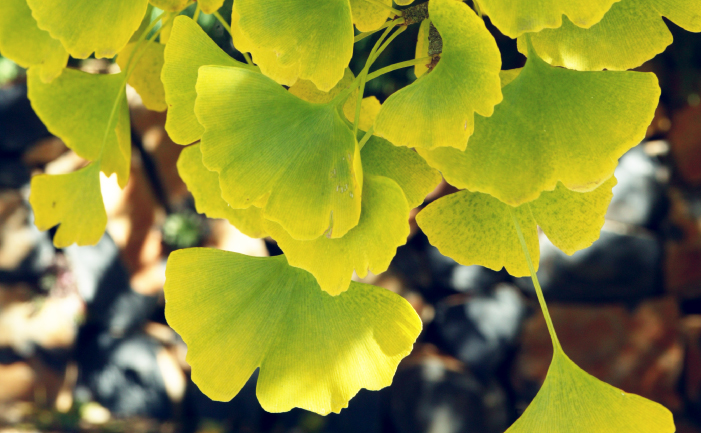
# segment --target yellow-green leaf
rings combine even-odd
[[[361,32],[365,32],[378,29],[389,18],[390,14],[388,8],[382,6],[376,3],[366,0],[349,0],[352,12],[353,22],[358,30]],[[392,7],[392,0],[377,0],[377,2],[385,5],[388,7]]]
[[[427,195],[435,189],[442,180],[440,173],[429,166],[421,156],[409,148],[395,146],[381,138],[372,136],[361,150],[361,158],[364,174],[370,175],[383,176],[394,180],[403,190],[409,205],[412,209],[421,205]]]
[[[180,16],[174,20],[173,29],[164,54],[165,61],[161,76],[165,91],[165,97],[168,107],[168,112],[166,122],[166,129],[171,139],[178,144],[189,144],[198,140],[204,131],[193,112],[197,95],[195,88],[199,68],[206,65],[243,66],[233,59],[218,47],[201,28],[198,24],[188,17]]]
[[[672,35],[661,16],[669,17],[673,22],[690,31],[701,32],[701,3],[697,0],[667,0],[662,2],[654,0],[623,0],[614,5],[601,21],[588,29],[583,29],[572,24],[569,20],[565,19],[559,29],[546,30],[531,36],[533,47],[540,57],[550,64],[578,70],[622,70],[631,69],[641,65],[666,49],[673,41]],[[519,51],[526,53],[526,41],[519,37]]]
[[[203,12],[207,14],[211,14],[215,12],[223,6],[225,0],[198,0],[198,3]]]
[[[617,181],[613,177],[592,192],[582,193],[571,191],[559,184],[553,192],[545,192],[536,200],[514,208],[486,194],[461,191],[442,198],[427,206],[417,217],[417,222],[427,236],[430,242],[444,254],[465,265],[478,264],[497,271],[504,267],[511,275],[519,277],[530,275],[512,219],[511,212],[515,213],[523,230],[527,245],[537,270],[539,255],[537,231],[536,226],[540,226],[552,243],[566,253],[571,254],[590,245],[599,237],[605,214],[612,197],[612,189]]]
[[[211,249],[186,249],[172,253],[167,264],[165,289],[167,321],[188,344],[187,362],[192,366],[192,379],[213,400],[228,401],[237,394],[256,368],[260,368],[257,387],[257,396],[263,408],[270,412],[282,412],[298,407],[321,414],[340,411],[361,388],[377,390],[389,385],[400,360],[409,354],[421,328],[421,321],[410,305],[399,296],[381,288],[353,282],[348,291],[334,298],[321,290],[311,274],[288,265],[284,256],[257,258]]]
[[[505,87],[517,78],[520,74],[523,68],[515,68],[517,69],[504,70],[500,71],[501,87],[503,88]]]
[[[262,238],[268,236],[263,227],[262,211],[258,208],[253,206],[246,209],[233,209],[222,199],[217,172],[209,171],[203,164],[199,143],[185,148],[181,153],[177,163],[178,172],[192,194],[194,198],[197,211],[211,218],[221,218],[226,219],[244,234],[254,238]]]
[[[68,60],[68,54],[58,40],[52,38],[47,31],[39,29],[25,0],[3,0],[0,4],[0,53],[25,68],[36,66],[39,70],[42,81],[49,82],[61,74]]]
[[[60,40],[70,55],[74,57],[83,59],[88,58],[94,51],[96,58],[110,58],[115,56],[128,42],[131,36],[139,27],[148,5],[149,0],[27,0],[33,16],[37,20],[39,28],[48,31],[53,38]]]
[[[570,360],[561,350],[556,349],[545,382],[533,401],[520,418],[508,429],[507,433],[555,432],[560,433],[672,433],[676,431],[672,414],[661,405],[636,395],[627,393],[603,382],[585,372]]]
[[[415,51],[415,58],[418,59],[428,57],[429,47],[429,32],[431,23],[430,19],[426,19],[421,22],[418,33]],[[418,78],[428,72],[428,67],[422,63],[414,67],[414,71],[417,78]]]
[[[501,60],[499,49],[483,22],[466,4],[455,0],[433,0],[428,4],[431,19],[443,38],[443,52],[439,62],[432,72],[426,74],[410,85],[390,96],[384,104],[376,120],[375,134],[386,139],[395,145],[431,149],[439,147],[450,147],[464,149],[474,129],[474,112],[484,116],[491,116],[495,107],[502,99],[499,75]]]
[[[41,230],[47,230],[59,224],[54,239],[55,247],[63,248],[75,243],[81,246],[95,244],[102,238],[107,222],[107,217],[102,198],[100,186],[99,165],[91,164],[86,167],[69,174],[57,175],[39,175],[32,178],[29,200],[34,212],[36,226]]]
[[[164,46],[159,43],[149,41],[140,47],[138,55],[140,58],[138,64],[129,66],[133,69],[128,82],[139,94],[145,107],[150,110],[157,111],[165,111],[167,108],[164,89],[161,79],[161,73],[164,63]],[[133,54],[136,43],[130,43],[120,52],[117,58],[117,62],[121,69],[125,72],[130,58]]]
[[[67,69],[50,84],[42,82],[38,71],[32,68],[28,73],[28,95],[34,110],[51,133],[62,139],[68,147],[87,160],[94,161],[101,157],[100,169],[108,176],[116,172],[120,187],[125,187],[128,180],[131,160],[131,142],[129,112],[124,89],[124,73],[108,75],[102,74],[91,74],[71,69]],[[114,118],[109,121],[114,110]]]
[[[190,0],[148,0],[152,5],[162,10],[170,12],[180,12],[188,6]]]
[[[534,200],[544,191],[553,190],[559,181],[568,188],[577,191],[590,191],[612,176],[619,157],[643,139],[654,114],[661,93],[654,74],[633,72],[578,72],[549,66],[533,53],[519,76],[503,89],[504,99],[491,118],[478,118],[475,132],[464,152],[452,149],[417,150],[434,167],[442,172],[447,181],[459,188],[487,193],[510,205],[515,206]]]
[[[576,25],[583,28],[588,28],[600,21],[611,7],[615,3],[622,0],[541,0],[537,1],[529,0],[477,0],[484,13],[489,16],[492,22],[502,33],[510,37],[515,38],[526,32],[537,32],[546,28],[559,28],[562,24],[562,15],[566,16]]]
[[[264,225],[268,233],[275,239],[287,258],[290,265],[304,269],[313,274],[322,290],[334,296],[338,295],[348,289],[354,270],[362,279],[370,271],[377,275],[387,269],[399,246],[405,244],[409,233],[409,206],[402,190],[397,183],[389,178],[365,174],[364,179],[361,214],[359,223],[341,238],[331,239],[324,236],[308,241],[299,241],[294,239],[278,224],[266,221]]]
[[[241,209],[255,205],[263,208],[264,218],[279,223],[294,239],[305,240],[316,239],[327,231],[331,238],[341,237],[359,222],[362,181],[362,169],[356,140],[332,104],[319,104],[307,102],[293,95],[264,75],[241,68],[208,66],[200,68],[195,113],[206,131],[202,137],[201,149],[205,166],[209,169],[218,172],[224,199],[234,208]]]
[[[312,81],[320,90],[327,91],[333,88],[342,78],[352,56],[354,38],[350,5],[348,0],[237,0],[234,5],[234,15],[231,22],[237,22],[238,29],[245,39],[236,43],[244,43],[246,47],[241,49],[251,52],[255,62],[261,67],[261,71],[281,84],[292,86],[298,78]]]
[[[405,6],[409,5],[415,1],[413,0],[396,0],[394,1],[397,5],[401,6]]]

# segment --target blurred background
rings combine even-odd
[[[400,248],[388,272],[364,280],[401,294],[416,308],[425,326],[412,354],[401,363],[392,386],[378,392],[361,391],[341,414],[324,417],[298,410],[283,414],[266,414],[255,399],[255,375],[230,403],[211,402],[191,381],[184,343],[165,322],[163,291],[165,261],[174,249],[206,245],[256,256],[281,254],[274,241],[249,239],[223,220],[208,220],[195,212],[193,201],[174,166],[182,148],[170,141],[164,129],[165,114],[146,111],[134,90],[129,89],[134,151],[130,184],[121,191],[114,180],[103,178],[103,194],[109,217],[107,232],[97,246],[54,249],[51,232],[37,231],[27,199],[32,174],[72,172],[85,162],[50,135],[30,108],[23,69],[0,57],[0,432],[138,432],[501,433],[524,411],[545,378],[551,355],[550,341],[530,281],[480,267],[459,265],[433,248],[414,223],[408,244]],[[664,53],[639,69],[657,73],[664,93],[646,140],[625,154],[616,172],[618,182],[600,239],[590,248],[567,257],[542,237],[540,278],[564,349],[584,370],[615,386],[660,402],[674,412],[679,433],[701,433],[701,35],[687,33],[668,22],[676,42]],[[382,100],[414,79],[413,69],[403,69],[368,83],[367,92]],[[418,26],[411,27],[379,58],[376,68],[412,58]],[[241,60],[224,29],[211,16],[201,15],[200,24],[223,49]],[[504,70],[524,66],[513,42],[489,25],[502,50]],[[107,60],[70,61],[70,66],[97,73],[110,73],[119,69]],[[352,69],[359,72],[375,37],[357,43]],[[445,183],[427,198],[427,203],[455,190]],[[231,0],[221,12],[230,17]]]

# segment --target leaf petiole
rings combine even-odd
[[[364,146],[374,134],[374,124],[365,134],[361,140],[358,144],[359,150],[361,150]]]
[[[361,33],[355,36],[354,43],[356,43],[378,32],[386,29],[387,27],[399,25],[403,24],[405,22],[404,18],[397,18],[397,19],[385,22],[382,26],[375,30],[370,31]]]
[[[193,15],[193,21],[197,22],[199,18],[201,11],[201,9],[199,3],[198,3],[195,11]]]
[[[543,295],[542,289],[539,283],[535,269],[523,234],[519,223],[513,208],[509,208],[516,231],[530,272],[532,281],[534,285],[540,306],[546,321],[547,326],[549,331],[555,352],[562,352],[562,348],[556,334],[548,308]]]
[[[419,58],[406,61],[387,66],[372,73],[368,75],[367,80],[368,82],[380,76],[393,71],[404,68],[424,64],[428,64],[433,60],[433,56],[429,56],[427,57]]]
[[[213,14],[215,17],[226,30],[233,39],[233,37],[232,31],[231,27],[224,19],[218,11],[215,11]],[[249,54],[250,53],[241,52],[244,57],[249,66],[254,66],[252,59]]]

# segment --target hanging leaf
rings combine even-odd
[[[224,198],[233,208],[240,209],[254,205],[263,208],[264,218],[278,223],[294,238],[300,240],[316,239],[326,232],[332,238],[342,237],[359,222],[362,181],[362,169],[356,140],[339,115],[334,105],[309,103],[293,95],[267,77],[241,68],[207,66],[200,68],[197,90],[196,115],[206,131],[202,138],[201,150],[205,167],[218,173]]]
[[[375,133],[397,146],[418,147],[429,149],[440,147],[453,147],[464,150],[474,129],[474,113],[491,116],[495,107],[502,99],[499,77],[501,62],[499,49],[483,22],[466,4],[453,0],[433,0],[428,4],[431,19],[443,38],[443,50],[440,61],[431,73],[424,75],[414,83],[390,96],[384,104],[376,120]]]
[[[504,34],[512,38],[516,38],[524,33],[531,32],[538,32],[546,28],[559,28],[562,24],[562,15],[567,16],[577,27],[589,28],[601,20],[613,4],[622,0],[544,0],[540,1],[524,0],[477,0],[482,11],[489,16],[493,24]]]
[[[464,265],[478,264],[497,271],[504,267],[513,276],[520,277],[529,275],[529,270],[524,260],[521,246],[510,213],[515,213],[523,230],[527,245],[537,270],[539,255],[537,229],[539,225],[553,244],[569,255],[592,244],[599,236],[606,211],[612,197],[612,189],[616,182],[613,177],[592,192],[582,193],[571,191],[559,184],[554,191],[544,193],[536,200],[514,208],[486,194],[462,191],[444,197],[432,203],[417,215],[417,222],[427,236],[430,242],[444,254]]]
[[[96,58],[110,58],[115,56],[128,42],[132,35],[139,27],[148,5],[148,0],[27,0],[33,16],[37,20],[39,28],[48,31],[53,38],[60,40],[70,55],[76,58],[84,59],[89,57],[94,51]]]
[[[440,170],[448,182],[459,188],[487,193],[510,205],[515,206],[534,200],[544,191],[553,190],[560,181],[569,189],[580,191],[590,191],[612,176],[619,157],[643,139],[658,102],[660,91],[655,74],[632,72],[578,72],[549,66],[535,55],[530,54],[526,65],[517,78],[504,88],[504,99],[491,118],[478,118],[475,131],[465,152],[452,149],[417,150],[434,167]]]
[[[353,48],[353,31],[350,5],[348,0],[237,0],[234,5],[234,14],[231,21],[237,23],[238,30],[245,40],[237,40],[237,48],[250,52],[263,73],[280,83],[290,86],[299,78],[310,80],[321,90],[327,91],[333,88],[342,78],[352,56]],[[242,43],[246,48],[238,48]]]
[[[139,52],[143,52],[139,60],[138,64],[131,66],[133,70],[128,82],[137,92],[141,96],[144,106],[148,109],[154,111],[165,111],[167,108],[164,89],[161,79],[161,74],[164,62],[164,45],[156,42],[148,41],[142,45]],[[117,62],[123,72],[126,72],[129,60],[132,56],[136,43],[130,43],[120,52],[117,58]]]
[[[152,5],[162,10],[170,12],[179,12],[183,10],[187,7],[191,0],[148,0]]]
[[[257,258],[211,249],[189,249],[173,252],[169,258],[166,273],[166,319],[188,345],[187,361],[192,367],[192,379],[213,400],[228,401],[238,393],[256,368],[260,368],[257,387],[258,400],[267,412],[282,412],[298,407],[321,414],[340,411],[361,388],[376,390],[388,386],[400,360],[408,354],[421,330],[421,321],[407,301],[385,289],[353,282],[348,291],[334,298],[322,291],[311,274],[288,265],[284,256]]]
[[[68,54],[58,40],[52,38],[48,32],[39,29],[25,0],[3,0],[0,4],[0,53],[24,68],[35,66],[39,69],[39,75],[42,81],[49,82],[59,76],[65,67],[68,59]]]
[[[57,175],[39,175],[32,178],[29,201],[34,213],[36,226],[41,230],[47,230],[59,224],[54,239],[54,245],[58,248],[64,248],[74,243],[80,246],[97,244],[104,233],[107,221],[107,217],[101,194],[99,174],[100,169],[98,164],[91,164],[86,167],[69,174]]]
[[[166,122],[166,130],[173,141],[183,145],[192,143],[200,139],[204,130],[198,121],[194,113],[195,102],[197,95],[195,88],[199,67],[207,65],[215,65],[239,67],[244,65],[229,56],[217,46],[201,28],[198,24],[188,17],[180,16],[174,19],[172,34],[164,52],[164,64],[161,76],[165,91],[165,97],[168,107],[168,112]]]
[[[585,372],[575,364],[560,350],[556,350],[545,381],[539,392],[521,417],[505,433],[553,432],[624,433],[672,433],[676,431],[672,415],[667,409],[656,403],[636,395],[627,393],[603,382]]]
[[[421,22],[418,33],[415,51],[415,58],[418,59],[428,57],[429,53],[429,33],[431,22],[428,18]],[[418,78],[428,72],[428,66],[419,64],[415,66],[414,69],[416,77]]]
[[[378,0],[376,1],[388,7],[384,7],[376,3],[365,0],[349,0],[352,12],[353,22],[358,30],[359,32],[366,32],[376,30],[384,24],[390,16],[390,11],[386,8],[392,6],[392,0]]]
[[[347,290],[355,270],[360,278],[367,276],[369,270],[376,274],[386,271],[398,247],[405,244],[409,233],[409,206],[402,190],[397,183],[389,178],[365,174],[364,179],[361,214],[359,223],[341,238],[331,239],[324,236],[308,241],[299,241],[294,239],[278,224],[266,221],[264,227],[276,241],[285,254],[290,265],[304,269],[314,275],[321,289],[335,296]]]
[[[215,12],[223,6],[225,0],[198,0],[198,3],[202,11],[207,14],[211,14]]]
[[[108,176],[116,172],[120,187],[125,187],[129,176],[131,157],[131,139],[129,113],[124,88],[124,73],[108,75],[100,74],[91,74],[71,69],[67,69],[50,84],[43,83],[37,70],[31,69],[28,73],[28,96],[34,110],[50,132],[63,140],[65,144],[80,156],[90,161],[100,160],[99,169]],[[109,122],[114,110],[114,118]]]
[[[240,231],[250,237],[261,238],[268,236],[263,227],[263,221],[261,209],[252,206],[246,209],[233,209],[222,199],[217,172],[210,171],[203,165],[200,144],[196,144],[183,149],[177,163],[178,172],[192,194],[194,198],[197,211],[211,218],[221,218],[226,219]]]
[[[538,55],[551,65],[560,66],[578,70],[625,70],[637,67],[664,51],[673,41],[672,35],[661,17],[666,16],[676,24],[690,31],[701,32],[701,3],[696,0],[671,0],[662,2],[653,0],[623,0],[614,5],[601,21],[588,29],[583,29],[574,25],[566,18],[559,29],[546,30],[531,36],[533,46]],[[525,39],[519,37],[519,50],[525,54],[527,50]]]

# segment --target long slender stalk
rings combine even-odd
[[[393,71],[404,68],[423,64],[427,64],[431,62],[434,56],[429,56],[427,57],[419,58],[406,61],[390,65],[386,67],[380,69],[368,75],[367,80],[368,82],[380,76]]]

